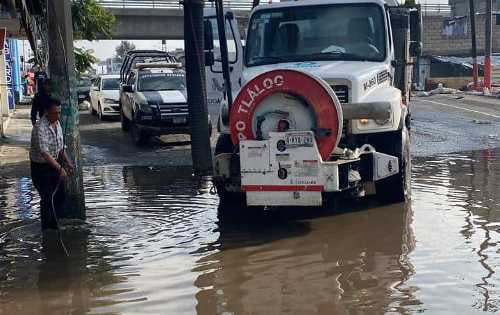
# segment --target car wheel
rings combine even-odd
[[[97,113],[94,108],[92,103],[90,103],[90,109],[89,107],[91,115],[96,115]]]
[[[383,203],[391,203],[404,202],[409,200],[411,196],[411,167],[410,144],[410,139],[408,130],[405,125],[401,130],[389,134],[385,139],[384,144],[378,147],[377,151],[398,157],[399,167],[399,173],[376,182],[376,196],[379,201]]]
[[[98,108],[98,116],[101,121],[104,121],[104,116],[103,114],[101,105],[99,103]]]
[[[148,142],[149,138],[149,136],[144,132],[133,122],[131,122],[131,134],[134,144],[138,146],[142,146],[146,144]]]
[[[120,108],[120,112],[121,126],[122,131],[126,131],[125,132],[129,131],[130,127],[130,122],[125,116],[123,113],[123,112]]]

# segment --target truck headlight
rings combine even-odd
[[[363,130],[378,129],[391,127],[392,123],[393,123],[392,116],[386,119],[360,119],[356,120],[356,125],[359,130]]]
[[[376,119],[374,120],[377,125],[382,126],[387,125],[390,121],[391,123],[391,119],[390,117],[386,119]]]

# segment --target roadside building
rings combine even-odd
[[[469,6],[470,0],[449,0],[449,4],[451,8],[452,16],[469,16]],[[474,0],[475,7],[475,11],[479,14],[484,14],[486,10],[486,0]],[[500,0],[492,0],[492,10],[497,12],[500,11]],[[497,26],[499,24],[498,15],[497,16]]]

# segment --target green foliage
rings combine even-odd
[[[112,34],[112,30],[115,23],[115,19],[114,15],[104,8],[95,0],[72,0],[72,14],[74,33],[74,40],[95,40],[99,34],[105,37],[110,38]]]
[[[117,45],[115,52],[116,52],[116,57],[121,58],[119,59],[124,59],[124,58],[128,51],[133,50],[135,50],[136,47],[135,46],[132,42],[126,41],[121,41],[121,42],[118,47]]]
[[[74,49],[75,61],[75,67],[77,72],[81,74],[85,73],[91,69],[93,64],[99,61],[92,53],[93,53],[93,51],[75,47]]]

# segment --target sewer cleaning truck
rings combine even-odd
[[[218,128],[220,133],[215,150],[213,182],[222,202],[243,201],[249,206],[322,206],[331,198],[335,199],[341,196],[360,197],[373,192],[381,202],[402,202],[410,197],[410,90],[413,60],[421,53],[421,14],[418,6],[404,6],[380,0],[298,0],[256,6],[251,12],[247,29],[241,82],[232,82],[226,75],[226,86],[239,87],[234,100],[229,100],[221,106]]]

